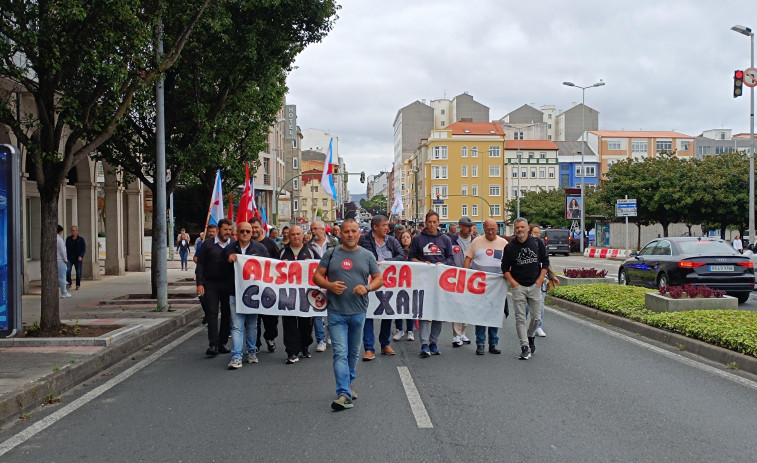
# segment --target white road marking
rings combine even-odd
[[[204,330],[204,326],[199,326],[160,349],[148,357],[144,359],[110,380],[87,393],[53,413],[32,425],[0,444],[0,457],[14,448],[55,423],[89,402],[93,400],[157,360],[170,351],[202,330]]]
[[[636,345],[686,365],[714,375],[752,389],[757,390],[757,382],[748,379],[719,369],[711,366],[650,344],[627,335],[596,324],[588,320],[583,320],[575,316],[556,309],[545,306],[545,309],[555,314],[563,317],[616,338]]]
[[[397,368],[407,397],[412,411],[416,421],[418,428],[433,428],[433,425],[413,380],[408,368],[404,366],[398,366]]]

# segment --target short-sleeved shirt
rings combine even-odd
[[[340,246],[327,250],[321,261],[318,268],[326,268],[326,274],[329,281],[343,281],[346,287],[341,296],[329,291],[327,295],[328,305],[328,311],[343,315],[361,314],[366,312],[368,305],[368,295],[356,295],[352,293],[356,286],[369,284],[371,274],[379,273],[378,265],[375,256],[369,251],[361,247],[351,251],[346,251]]]
[[[471,257],[471,268],[493,273],[501,273],[501,260],[503,255],[503,251],[508,242],[504,238],[497,236],[494,241],[490,241],[483,235],[474,239],[466,251],[466,257]]]

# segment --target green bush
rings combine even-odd
[[[656,313],[646,309],[644,294],[655,290],[631,286],[621,286],[613,284],[592,284],[588,285],[559,286],[549,292],[550,296],[563,299],[615,314],[656,327],[668,330],[741,353],[757,357],[757,312],[734,310],[714,310]]]

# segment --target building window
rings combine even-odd
[[[523,153],[521,152],[516,152],[517,159],[520,160],[522,159],[523,155]]]
[[[707,155],[712,154],[712,147],[710,146],[699,146],[698,150],[698,154]]]
[[[491,205],[490,208],[490,216],[497,217],[501,215],[500,205],[496,204],[497,205]]]
[[[539,167],[539,178],[546,178],[546,168],[544,167]]]
[[[442,120],[440,124],[441,127],[444,127],[446,124],[446,122]]]
[[[489,149],[489,157],[492,158],[499,158],[501,155],[500,147],[498,146],[490,146]]]
[[[305,197],[303,198],[302,199],[302,203],[303,207],[307,207],[307,198]]]
[[[440,112],[441,115],[445,115],[445,109],[441,109]]]
[[[472,185],[471,188],[471,195],[474,196],[478,196],[478,185]]]
[[[621,150],[621,142],[619,141],[608,141],[608,150]]]
[[[633,141],[632,144],[632,153],[642,153],[646,154],[648,151],[648,145],[647,141]]]
[[[294,200],[293,201],[293,207],[294,211],[298,211],[299,209],[298,204],[298,200],[296,199]]]
[[[518,196],[518,190],[517,188],[513,188],[512,191],[512,196],[513,198],[517,198]]]
[[[467,146],[463,146],[461,150],[461,157],[466,158],[468,157],[468,150]]]
[[[595,166],[591,165],[586,165],[585,168],[586,173],[585,177],[594,177],[596,174],[596,170]],[[576,172],[575,176],[578,177],[583,177],[584,175],[582,174],[581,167],[582,166],[578,165],[576,167]]]
[[[433,194],[434,198],[431,199],[435,199],[438,197],[442,199],[447,199],[448,195],[448,186],[446,185],[434,185],[433,188]]]
[[[447,179],[448,177],[448,170],[447,166],[432,166],[432,179]]]
[[[447,219],[448,217],[448,206],[446,205],[435,205],[434,204],[433,209],[438,214],[441,219]]]
[[[531,169],[530,167],[530,178],[534,179],[537,178],[537,171],[536,167],[532,167]]]
[[[555,168],[553,167],[549,167],[548,170],[548,178],[553,179],[555,178]]]
[[[552,124],[548,124],[548,129],[552,129]]]
[[[323,207],[327,207],[328,205],[328,199],[322,199],[322,203]]]
[[[461,176],[463,177],[467,177],[468,175],[468,167],[467,165],[463,165],[462,167],[461,165]]]
[[[527,178],[527,168],[523,167],[522,169],[521,167],[521,178]]]
[[[546,159],[547,152],[546,154],[546,152],[540,152],[540,159]]]
[[[518,173],[517,168],[511,168],[512,172],[512,178],[516,178],[518,177]]]
[[[666,141],[657,141],[656,144],[656,148],[658,153],[664,150],[671,151],[672,151],[672,143],[671,139]]]
[[[432,150],[432,156],[434,160],[444,160],[448,159],[447,148],[447,146],[434,146]]]
[[[293,169],[299,169],[299,159],[295,157],[292,160],[292,165]]]
[[[489,168],[489,176],[492,177],[500,177],[500,166],[498,165],[490,165]]]
[[[478,206],[477,204],[473,204],[472,206],[471,204],[471,216],[476,217],[478,216]]]
[[[471,157],[473,158],[477,158],[478,156],[478,150],[477,146],[473,146],[471,149]]]
[[[476,165],[472,165],[471,168],[471,177],[478,177],[478,166]]]
[[[686,141],[682,141],[684,142],[681,142],[681,150],[684,151],[688,151],[690,147],[690,142]]]
[[[552,135],[548,135],[547,138],[548,140],[552,140]]]
[[[299,180],[300,179],[297,178],[293,179],[293,188],[294,190],[298,190],[299,188]]]
[[[461,215],[463,216],[467,216],[468,214],[468,205],[462,205],[461,210]]]
[[[489,196],[500,196],[500,186],[498,185],[490,185],[489,188]]]
[[[466,185],[462,185],[461,188],[461,195],[463,196],[467,196],[468,194],[468,186]]]

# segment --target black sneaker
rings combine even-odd
[[[219,354],[218,347],[216,346],[210,346],[206,351],[206,355],[211,356],[216,356]]]
[[[272,340],[266,340],[267,348],[270,353],[275,352],[276,348],[275,342]]]
[[[231,352],[224,344],[219,344],[219,345],[217,349],[219,354],[227,354]]]
[[[490,345],[489,348],[489,353],[492,354],[501,354],[501,350],[500,350],[494,345]]]
[[[530,346],[522,346],[521,349],[521,353],[519,357],[519,359],[523,360],[527,360],[531,357],[531,353],[529,347]]]
[[[476,355],[484,355],[485,353],[485,349],[484,345],[477,345],[476,348]]]
[[[535,353],[535,337],[528,337],[528,341],[531,354]]]
[[[291,355],[287,357],[286,364],[293,364],[298,362],[299,361],[299,357],[296,355]]]
[[[308,351],[307,349],[302,352],[302,357],[305,358],[312,358],[312,355],[309,350]]]

